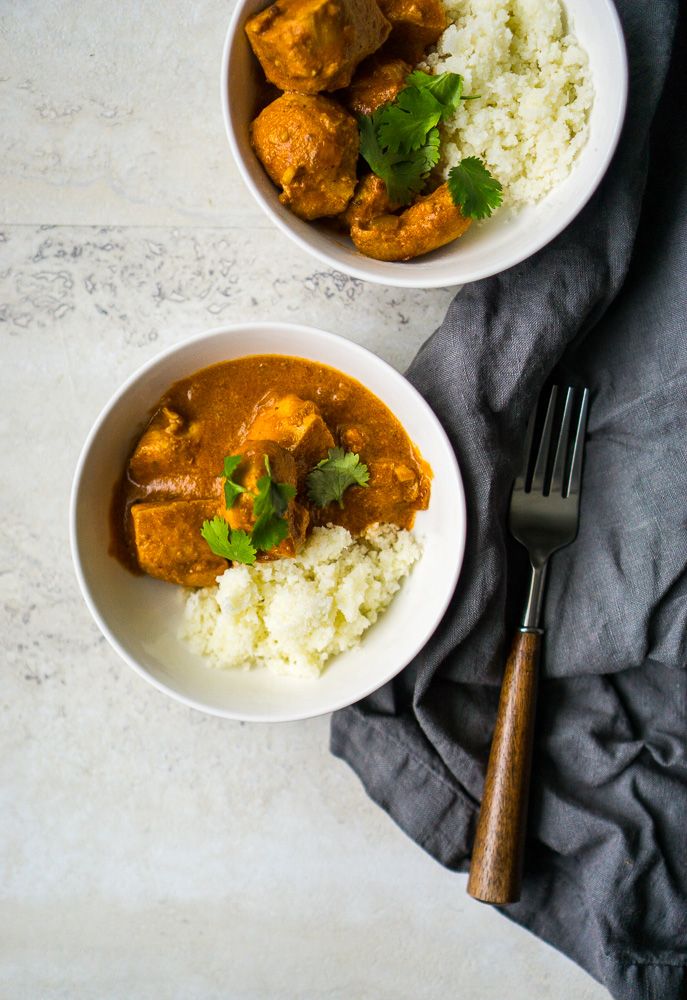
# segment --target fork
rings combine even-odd
[[[474,844],[467,892],[478,900],[501,905],[516,902],[520,897],[524,843],[534,727],[539,656],[543,632],[540,623],[548,560],[552,553],[572,542],[577,534],[582,461],[590,391],[567,387],[561,415],[558,407],[559,387],[552,387],[541,432],[536,435],[538,403],[528,424],[522,469],[513,486],[508,523],[512,535],[527,549],[531,567],[530,586],[521,626],[516,633],[505,669]]]

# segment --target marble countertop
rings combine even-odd
[[[442,870],[370,803],[348,767],[328,755],[328,719],[278,726],[246,726],[202,715],[168,699],[138,678],[105,643],[79,596],[68,549],[67,510],[72,472],[83,440],[97,412],[124,378],[159,350],[211,325],[254,319],[296,320],[330,329],[363,344],[401,370],[440,321],[455,290],[404,291],[365,284],[321,267],[275,231],[252,203],[233,166],[223,133],[218,96],[219,61],[231,2],[152,4],[25,0],[5,6],[0,34],[0,280],[2,504],[0,572],[2,671],[0,750],[0,995],[4,999],[221,1000],[442,1000],[449,996],[497,1000],[602,1000],[608,993],[565,958],[465,894],[465,878]]]

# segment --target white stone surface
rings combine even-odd
[[[562,956],[465,895],[465,880],[437,866],[368,801],[351,771],[328,754],[328,719],[283,726],[243,726],[201,715],[172,702],[137,678],[105,644],[77,592],[68,550],[67,507],[71,476],[81,443],[98,410],[126,375],[165,345],[211,325],[256,318],[293,319],[329,328],[367,345],[401,369],[442,317],[453,292],[406,292],[369,286],[323,270],[268,226],[241,187],[224,142],[217,98],[219,56],[231,5],[170,0],[165,4],[11,0],[3,6],[0,30],[0,394],[0,502],[0,623],[2,670],[0,748],[0,997],[4,1000],[162,1000],[337,1000],[442,1000],[449,996],[495,1000],[600,1000],[608,994]]]

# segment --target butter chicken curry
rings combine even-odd
[[[401,426],[384,404],[357,381],[330,367],[303,359],[273,355],[258,355],[215,364],[175,383],[157,404],[146,427],[136,443],[114,494],[112,552],[131,570],[190,587],[210,586],[232,561],[217,554],[233,541],[250,555],[237,561],[249,562],[294,556],[314,525],[338,524],[357,536],[374,523],[389,523],[410,529],[416,511],[428,507],[431,472]],[[224,535],[224,543],[215,544],[215,530]]]

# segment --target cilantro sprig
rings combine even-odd
[[[252,544],[250,536],[243,530],[230,530],[227,522],[219,516],[215,516],[212,520],[204,520],[201,530],[201,534],[214,554],[232,561],[239,562],[250,565],[254,564],[256,560],[256,549]]]
[[[285,513],[289,502],[296,496],[296,489],[293,485],[285,483],[277,483],[272,477],[268,455],[264,457],[264,462],[267,474],[259,479],[257,485],[258,491],[253,502],[254,513],[258,517],[267,515],[272,516],[281,516]]]
[[[365,464],[360,463],[359,455],[351,452],[344,452],[343,447],[328,448],[328,457],[320,461],[307,476],[308,497],[316,506],[323,507],[335,501],[343,508],[343,495],[346,489],[354,485],[368,487],[369,471]]]
[[[290,484],[277,482],[273,479],[268,456],[264,456],[266,474],[257,481],[257,493],[253,494],[253,510],[256,520],[250,534],[240,529],[230,529],[228,524],[220,515],[204,522],[200,532],[214,554],[232,561],[250,565],[255,564],[257,551],[268,551],[280,544],[288,535],[289,529],[285,515],[289,502],[296,494],[296,488]],[[242,460],[241,454],[224,458],[224,488],[226,507],[230,510],[239,495],[248,492],[246,488],[234,482],[232,477]]]
[[[377,128],[380,142],[383,147],[397,150],[400,154],[407,154],[424,146],[427,137],[442,118],[443,107],[429,91],[420,89],[410,85],[400,92],[395,100],[380,111]]]
[[[433,76],[416,69],[406,79],[406,84],[393,101],[372,112],[359,118],[360,152],[374,173],[385,182],[390,200],[400,206],[408,205],[423,189],[431,171],[439,161],[440,149],[439,123],[452,115],[461,100],[471,100],[480,95],[463,96],[463,76],[448,72]],[[479,219],[487,218],[502,203],[502,187],[478,157],[467,157],[451,169],[448,176],[448,189],[454,204],[460,208],[464,216]]]
[[[502,187],[499,181],[494,178],[479,158],[472,156],[463,159],[449,171],[447,183],[454,204],[460,207],[464,216],[479,219],[487,218],[502,202]]]
[[[407,85],[394,100],[370,114],[359,117],[360,152],[374,173],[385,181],[390,200],[400,205],[408,204],[423,188],[430,171],[438,163],[440,136],[436,125],[454,112],[462,96],[462,78],[459,74],[447,73],[432,76],[416,70],[407,77]]]
[[[462,96],[463,79],[460,74],[449,72],[434,75],[426,73],[420,70],[414,70],[406,79],[406,85],[417,89],[425,93],[431,94],[443,109],[442,119],[447,118],[458,106],[460,100],[467,100],[475,98]]]
[[[434,128],[427,134],[425,145],[409,154],[402,154],[382,145],[378,135],[375,113],[371,116],[363,116],[360,120],[361,152],[374,173],[385,182],[390,200],[399,205],[408,204],[423,189],[428,175],[439,159],[439,136],[438,129]]]
[[[258,550],[268,551],[280,543],[288,534],[288,525],[284,517],[289,501],[295,497],[297,491],[293,485],[285,483],[278,483],[272,478],[269,460],[265,455],[265,465],[267,473],[257,481],[258,493],[254,496],[253,509],[256,519],[251,535],[253,543]]]
[[[410,154],[403,154],[382,145],[378,133],[378,120],[374,120],[378,112],[370,116],[362,116],[359,123],[361,142],[360,150],[373,172],[385,182],[390,200],[399,205],[408,204],[423,188],[430,170],[437,164],[439,156],[439,134],[436,128],[429,131],[424,145]]]
[[[225,478],[224,489],[225,501],[227,509],[231,509],[235,501],[240,494],[246,491],[244,487],[234,482],[232,478],[234,473],[242,460],[242,455],[233,455],[225,457],[224,462],[223,474]]]

